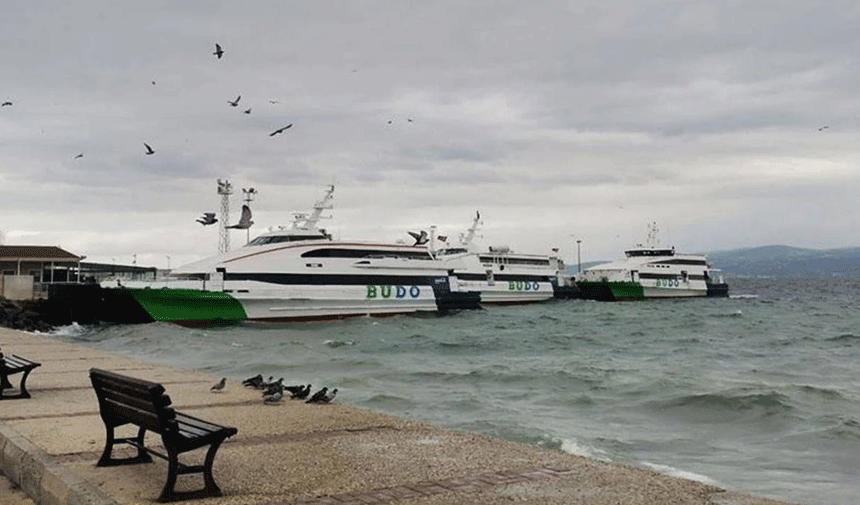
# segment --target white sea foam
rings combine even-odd
[[[700,474],[679,469],[666,465],[647,462],[642,462],[643,465],[663,474],[671,476],[695,481],[710,485],[721,487],[726,487],[714,479]]]
[[[730,293],[729,298],[734,299],[754,299],[759,298],[759,295],[753,294],[731,294]]]
[[[581,456],[608,462],[612,460],[610,459],[606,452],[582,443],[574,439],[563,439],[561,443],[561,450],[568,453]]]
[[[63,336],[75,336],[80,335],[88,331],[77,323],[77,322],[73,322],[69,325],[61,326],[54,329],[51,333],[52,335]]]

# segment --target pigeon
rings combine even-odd
[[[306,403],[319,403],[323,401],[326,396],[327,392],[327,387],[323,387],[323,388],[314,394],[310,399],[306,400]]]
[[[295,394],[300,392],[306,387],[302,385],[295,385],[293,386],[286,386],[285,385],[284,390],[288,391],[292,394]]]
[[[218,221],[216,217],[214,212],[205,212],[202,217],[195,220],[205,226],[213,224]],[[260,376],[260,380],[262,381],[262,376]]]
[[[83,158],[83,153],[80,153],[73,158],[75,159]]]
[[[253,108],[249,108],[245,110],[242,112],[245,114],[250,114],[252,109]]]
[[[263,382],[263,378],[261,374],[249,378],[242,381],[243,386],[250,387],[255,387],[261,386]]]
[[[293,126],[292,122],[291,124],[276,130],[269,134],[270,138],[285,131]]]
[[[430,240],[426,231],[422,230],[420,234],[415,232],[409,231],[408,233],[416,240],[414,246],[426,244]]]
[[[241,98],[241,95],[240,95],[233,101],[227,101],[228,104],[233,107],[237,107],[239,102]]]
[[[1,104],[0,105],[1,106],[3,107],[8,106],[12,106],[13,104],[13,103],[9,101],[6,101]]]
[[[276,392],[270,396],[268,396],[263,400],[265,404],[272,404],[280,402],[284,395],[280,392]]]
[[[145,145],[147,152],[144,154],[148,155],[151,155],[155,153],[155,151],[146,143],[144,143],[144,147]]]
[[[264,389],[263,396],[267,396],[278,392],[283,393],[284,388],[282,383],[283,379],[280,379],[279,381],[266,385]]]
[[[291,398],[296,399],[303,399],[307,398],[310,393],[311,388],[311,384],[308,384],[304,389],[298,392],[291,395]]]
[[[216,392],[220,392],[225,388],[226,384],[226,377],[222,377],[221,380],[210,388],[210,391]]]
[[[335,388],[322,400],[325,403],[330,403],[335,397],[339,389]]]
[[[250,208],[247,204],[242,206],[242,211],[239,222],[237,224],[228,226],[225,228],[234,229],[249,229],[254,223],[251,219],[252,216]]]
[[[221,59],[224,53],[224,52],[221,47],[220,44],[216,43],[215,46],[215,50],[212,54],[217,56],[218,59]]]

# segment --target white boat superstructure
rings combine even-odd
[[[395,314],[438,310],[442,299],[450,292],[447,262],[433,256],[427,246],[336,240],[317,224],[324,210],[330,208],[334,189],[332,185],[310,215],[297,214],[291,226],[271,230],[259,236],[242,248],[197,261],[175,269],[165,281],[145,283],[125,283],[120,287],[146,310],[152,319],[185,322],[222,320],[288,320],[338,318],[354,316]],[[115,284],[107,283],[105,287],[117,288]]]
[[[716,282],[711,278],[715,271],[704,254],[689,254],[677,253],[674,247],[667,247],[660,244],[656,223],[650,223],[647,243],[639,244],[625,251],[625,258],[609,263],[597,265],[585,270],[576,276],[576,284],[585,298],[604,300],[622,300],[629,299],[722,296],[717,286],[723,286],[727,294],[727,288],[721,278]]]
[[[452,291],[480,293],[481,304],[519,304],[545,301],[554,298],[554,289],[564,268],[563,263],[557,255],[524,254],[514,252],[509,246],[491,246],[482,251],[476,243],[479,227],[482,223],[479,211],[466,232],[460,236],[458,245],[437,249],[432,246],[434,256],[444,261],[450,274]],[[435,228],[431,228],[430,244],[435,244]]]

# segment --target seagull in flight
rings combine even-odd
[[[201,218],[195,220],[205,226],[213,224],[218,221],[216,217],[214,212],[205,212]]]
[[[245,114],[251,114],[252,108],[249,108],[245,110],[242,112]]]
[[[241,98],[241,95],[240,95],[234,100],[236,101],[227,101],[227,103],[231,105],[233,107],[237,107]]]
[[[144,143],[144,145],[146,149],[146,155],[151,155],[155,153],[155,152],[151,147],[151,146],[146,143]]]
[[[271,104],[278,104],[281,103],[277,100],[271,100],[271,98],[268,102]]]
[[[220,44],[216,43],[215,46],[215,50],[212,54],[217,56],[218,59],[221,59],[224,53],[224,52],[221,47]]]
[[[818,131],[822,131],[829,128],[829,126],[828,125],[824,125],[820,127],[819,126]]]
[[[239,222],[234,225],[228,226],[225,228],[236,229],[248,229],[255,223],[251,220],[252,216],[250,207],[247,205],[242,205],[242,211]]]
[[[80,153],[73,158],[76,159],[83,158],[84,154],[82,153]]]
[[[286,126],[276,130],[269,134],[270,137],[272,137],[283,132],[288,129],[292,127],[293,125],[291,122],[290,124]]]
[[[11,106],[14,104],[10,101],[5,101],[0,106],[4,107],[7,106]]]
[[[408,231],[408,233],[416,240],[414,246],[426,244],[429,240],[428,234],[424,229],[419,233]]]

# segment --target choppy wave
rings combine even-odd
[[[661,410],[682,412],[707,419],[717,419],[728,414],[756,412],[766,416],[786,415],[793,410],[789,397],[784,394],[772,391],[757,393],[751,393],[724,391],[725,392],[690,395],[686,395],[655,403]]]
[[[286,377],[285,381],[339,386],[339,401],[588,457],[651,467],[656,471],[796,502],[847,505],[856,503],[855,491],[836,485],[822,490],[821,482],[848,482],[845,469],[860,449],[860,395],[855,372],[860,354],[860,312],[850,300],[860,299],[860,286],[829,285],[828,291],[797,281],[781,284],[771,278],[729,282],[735,292],[754,295],[727,298],[631,303],[552,303],[521,307],[496,307],[445,317],[360,318],[330,324],[261,326],[249,325],[201,330],[160,323],[61,329],[55,337],[152,361],[211,371],[238,380],[258,374]]]
[[[716,480],[706,476],[692,472],[675,468],[671,466],[643,461],[641,464],[658,472],[658,473],[695,481],[710,485],[721,487],[725,486]]]

